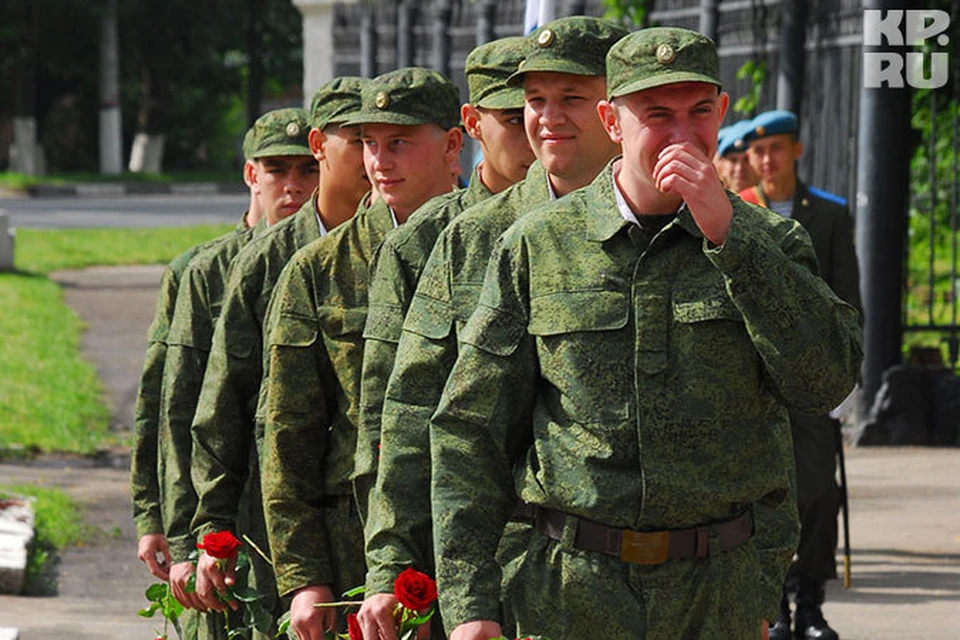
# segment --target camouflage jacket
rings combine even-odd
[[[392,592],[394,579],[404,568],[411,566],[433,575],[433,560],[430,521],[431,510],[429,484],[430,468],[426,453],[429,449],[428,425],[457,354],[457,329],[468,318],[476,303],[489,255],[496,238],[522,214],[550,199],[546,173],[538,161],[529,170],[525,180],[463,212],[440,235],[423,271],[404,322],[395,363],[383,402],[380,462],[376,487],[371,494],[367,532],[368,593]]]
[[[197,539],[210,532],[235,529],[239,502],[249,473],[254,437],[253,420],[262,372],[262,327],[267,304],[279,274],[289,259],[297,250],[321,236],[315,205],[316,197],[311,197],[298,212],[274,225],[239,252],[231,265],[220,314],[214,329],[207,366],[192,426],[193,448],[191,474],[198,501],[192,527]]]
[[[167,354],[164,372],[160,411],[160,451],[158,471],[164,528],[173,562],[184,562],[195,548],[195,540],[190,531],[190,525],[196,506],[196,494],[190,479],[192,439],[191,427],[205,371],[215,324],[220,312],[229,265],[238,252],[266,227],[262,220],[257,226],[229,236],[201,252],[192,260],[184,273],[167,341]]]
[[[193,257],[208,245],[218,242],[219,237],[210,241],[193,246],[172,261],[163,273],[154,318],[148,330],[148,343],[135,406],[135,443],[132,450],[131,469],[131,493],[133,508],[133,517],[138,538],[148,534],[163,532],[158,477],[157,479],[159,415],[162,380],[167,348],[167,336],[173,316],[179,286],[182,274]],[[235,230],[222,237],[229,237],[246,229],[242,221]]]
[[[364,353],[361,383],[360,412],[354,484],[361,516],[366,521],[368,495],[376,476],[380,439],[380,419],[387,382],[392,369],[405,315],[428,257],[441,231],[462,211],[493,195],[483,184],[476,171],[468,188],[433,198],[418,209],[407,222],[389,233],[374,258],[371,276],[368,314],[364,330]]]
[[[807,233],[796,223],[730,196],[734,211],[729,233],[722,247],[711,247],[686,208],[652,238],[619,215],[610,166],[588,187],[523,218],[500,238],[491,258],[477,308],[460,334],[460,353],[431,424],[432,483],[440,604],[450,629],[467,620],[499,618],[500,570],[494,558],[502,529],[518,499],[619,528],[658,530],[689,527],[728,519],[762,501],[788,502],[790,494],[788,472],[764,461],[783,457],[781,437],[787,425],[787,406],[813,412],[829,411],[853,388],[862,356],[857,310],[839,299],[817,274],[816,257]],[[755,539],[760,564],[775,564],[779,571],[761,569],[761,576],[780,575],[776,585],[744,585],[765,601],[764,613],[776,615],[776,601],[797,540],[796,513],[776,548],[763,548],[762,539],[778,537],[758,521]]]
[[[265,367],[263,402],[264,429],[261,478],[265,516],[279,592],[284,595],[302,586],[333,583],[333,564],[358,563],[362,574],[363,558],[335,558],[324,522],[324,511],[336,497],[345,496],[352,501],[350,478],[353,472],[363,346],[362,334],[367,312],[369,264],[374,253],[393,224],[391,211],[381,199],[322,239],[297,253],[285,268],[277,284],[264,332],[268,361]]]

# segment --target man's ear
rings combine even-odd
[[[444,155],[453,158],[457,158],[461,151],[463,144],[463,130],[459,127],[453,127],[445,132],[445,140]]]
[[[482,140],[482,131],[480,125],[480,114],[476,107],[468,103],[461,105],[461,120],[468,135],[472,138],[478,140]]]
[[[616,107],[610,102],[606,100],[600,100],[597,104],[597,111],[601,121],[611,140],[619,145],[622,141],[622,137]]]
[[[729,102],[730,98],[728,92],[721,91],[718,97],[719,101],[718,108],[718,113],[719,121],[721,124],[729,107]]]
[[[325,158],[325,145],[328,137],[319,129],[315,127],[308,132],[308,144],[313,156],[318,162],[322,162]]]
[[[803,144],[801,140],[796,140],[794,147],[794,161],[799,160],[802,155],[803,151]]]
[[[259,191],[257,168],[255,164],[255,160],[248,160],[244,162],[243,171],[243,179],[246,185],[256,193],[260,192]]]

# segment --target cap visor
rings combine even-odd
[[[283,145],[277,145],[272,145],[262,149],[258,149],[255,153],[250,156],[250,159],[255,159],[265,157],[294,156],[313,156],[308,147],[300,145],[291,145],[287,144]]]
[[[487,109],[493,109],[502,110],[523,108],[525,105],[525,98],[523,89],[518,86],[496,91],[484,96],[474,104],[475,106]]]
[[[431,119],[386,111],[373,113],[369,112],[358,112],[352,117],[340,122],[341,126],[350,126],[366,124],[392,124],[406,126],[414,126],[431,123],[436,123]]]
[[[687,82],[696,82],[712,84],[719,87],[721,84],[719,80],[705,74],[693,72],[675,72],[671,73],[663,73],[626,84],[610,92],[610,97],[617,97],[644,90],[671,84]]]
[[[525,73],[536,72],[549,72],[566,73],[574,75],[591,76],[604,76],[604,69],[598,70],[591,66],[565,58],[540,57],[529,59],[524,63],[522,68],[510,75],[506,80],[507,86],[517,86],[522,84]]]

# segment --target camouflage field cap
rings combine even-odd
[[[524,90],[519,84],[507,85],[507,78],[516,71],[517,67],[525,58],[529,49],[529,41],[526,37],[517,36],[498,39],[474,48],[466,58],[465,73],[469,90],[469,102],[474,106],[491,109],[515,109],[524,107]]]
[[[307,139],[310,126],[306,111],[299,108],[284,108],[268,112],[258,118],[244,140],[244,151],[246,159],[250,160],[262,157],[275,156],[312,156]]]
[[[376,123],[409,126],[433,123],[446,130],[460,125],[459,111],[460,105],[458,88],[438,71],[417,67],[406,67],[383,74],[369,81],[362,89],[362,109],[341,124],[347,125],[370,124]]]
[[[607,81],[608,93],[611,98],[669,84],[683,82],[703,82],[720,86],[718,53],[714,42],[709,38],[695,31],[672,27],[647,28],[632,33],[612,47],[607,55]]]
[[[524,74],[531,72],[560,72],[588,76],[605,76],[605,57],[612,46],[629,33],[625,28],[612,21],[588,16],[572,16],[557,19],[542,26],[528,36],[529,49],[527,57],[519,64],[516,71],[508,79],[508,84],[514,85],[522,83]]]
[[[330,124],[336,124],[344,122],[359,112],[361,107],[361,89],[369,80],[359,77],[345,76],[336,78],[322,85],[315,93],[311,103],[310,114],[312,126],[322,130]]]

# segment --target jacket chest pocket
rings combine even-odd
[[[674,290],[672,309],[673,314],[672,347],[678,362],[694,363],[697,373],[713,381],[728,386],[738,381],[751,383],[757,374],[757,356],[749,337],[743,317],[721,284],[712,288]]]
[[[631,366],[633,361],[633,350],[628,328],[630,309],[628,297],[620,292],[597,290],[552,293],[531,299],[528,332],[535,337],[542,376],[553,386],[547,393],[556,393],[563,411],[580,422],[618,422],[627,418],[632,390]]]

